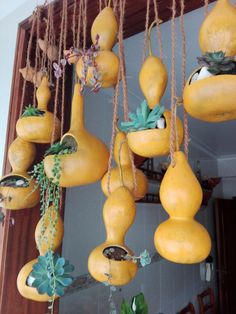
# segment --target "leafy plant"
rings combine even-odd
[[[124,299],[121,305],[121,310],[120,314],[148,314],[148,306],[145,300],[143,293],[140,293],[132,298],[131,304],[125,300]]]
[[[206,53],[202,56],[197,58],[199,65],[207,67],[209,72],[214,75],[221,74],[236,74],[236,65],[234,57],[229,56],[225,56],[225,54],[222,50],[217,52],[208,52]]]
[[[65,292],[66,287],[68,287],[74,281],[70,273],[74,271],[74,266],[70,264],[67,260],[57,254],[53,254],[53,251],[49,251],[43,256],[39,256],[37,263],[33,265],[33,270],[30,275],[33,279],[32,286],[36,288],[39,294],[43,294],[47,293],[51,297],[59,296],[63,296]]]
[[[23,112],[21,116],[22,117],[37,116],[43,116],[45,112],[36,108],[31,105],[25,107]]]
[[[157,121],[161,118],[162,118],[164,111],[164,107],[159,105],[155,106],[152,111],[149,108],[145,99],[141,104],[141,108],[139,107],[137,108],[136,113],[136,114],[130,112],[128,116],[131,121],[125,122],[121,122],[121,130],[125,132],[131,132],[140,130],[153,129],[157,127]]]
[[[50,148],[45,152],[45,156],[50,155],[59,155],[70,154],[76,151],[76,148],[75,148],[71,146],[67,143],[63,142],[57,142],[53,144],[52,144]]]

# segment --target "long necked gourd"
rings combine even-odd
[[[16,125],[16,129],[18,136],[26,141],[38,143],[50,143],[52,138],[53,130],[55,127],[54,138],[55,140],[59,138],[60,134],[60,121],[56,116],[55,119],[53,114],[47,110],[47,107],[51,97],[51,92],[49,86],[48,77],[44,76],[38,88],[36,93],[36,97],[38,104],[38,108],[43,114],[39,116],[30,116],[20,117]]]
[[[130,154],[128,150],[129,148],[127,142],[125,133],[118,131],[116,135],[114,147],[114,158],[117,166],[111,170],[110,185],[110,191],[111,193],[119,187],[123,185],[127,187],[133,194],[136,200],[143,198],[147,192],[148,188],[148,181],[146,177],[142,171],[138,169],[135,169],[135,173],[133,174],[132,166],[130,158],[131,151]],[[101,185],[103,193],[107,196],[109,196],[108,187],[108,173],[106,173],[101,181]],[[136,180],[137,186],[135,192],[134,175]]]
[[[107,170],[109,155],[106,145],[99,139],[87,131],[84,126],[83,107],[84,105],[83,100],[83,96],[80,91],[80,83],[75,83],[72,103],[72,109],[70,130],[62,137],[61,142],[65,142],[68,143],[74,147],[76,151],[70,154],[63,155],[59,155],[61,170],[59,183],[61,187],[66,187],[89,184],[101,179],[104,174]],[[49,155],[44,158],[44,167],[46,175],[50,178],[54,177],[52,172],[54,165],[54,155]]]
[[[103,218],[105,225],[107,237],[105,242],[94,249],[90,254],[88,260],[88,268],[90,273],[97,281],[104,282],[108,280],[107,274],[110,275],[109,283],[113,285],[124,285],[129,283],[134,277],[137,271],[137,264],[123,258],[122,256],[128,255],[133,256],[133,252],[125,245],[125,235],[132,224],[134,220],[136,211],[134,198],[129,190],[125,187],[118,187],[107,199],[103,208]],[[105,253],[108,248],[112,248],[114,252],[114,257],[108,257]],[[118,255],[120,258],[115,257],[117,251],[123,253]]]
[[[154,243],[157,250],[161,256],[173,262],[187,264],[198,263],[204,260],[209,255],[211,248],[211,241],[207,230],[199,223],[194,218],[194,217],[200,206],[202,201],[202,189],[189,164],[183,152],[179,151],[174,153],[175,166],[170,165],[161,183],[160,190],[160,199],[163,206],[169,215],[169,219],[160,224],[157,229],[154,236]]]
[[[236,8],[227,0],[218,0],[216,4],[209,14],[206,17],[200,29],[199,36],[199,44],[202,52],[212,52],[221,51],[225,52],[229,56],[234,56],[236,53]]]
[[[35,188],[35,180],[31,179],[27,172],[27,170],[33,162],[36,155],[36,151],[35,144],[27,142],[18,137],[12,142],[9,148],[8,154],[8,158],[12,167],[12,172],[4,177],[0,180],[0,206],[7,209],[15,210],[34,207],[39,201],[40,196],[38,188]],[[6,184],[10,181],[15,184]]]

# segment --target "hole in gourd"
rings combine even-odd
[[[77,142],[73,136],[67,135],[63,138],[62,144],[63,143],[64,143],[68,146],[71,147],[74,151],[78,151],[77,150],[78,145]]]
[[[201,70],[201,68],[199,69],[195,72],[193,73],[189,81],[189,85],[190,85],[196,81],[199,74]]]
[[[161,129],[159,130],[164,129],[165,129],[167,125],[166,123],[166,119],[165,118],[163,114],[159,120],[157,120],[156,125],[156,129]]]
[[[2,179],[0,182],[0,186],[7,187],[19,188],[24,187],[28,187],[29,185],[29,180],[21,176],[16,175],[12,175]]]
[[[128,253],[125,249],[118,246],[108,246],[110,247],[106,247],[103,251],[103,255],[107,258],[111,260],[120,261],[128,260],[126,258],[126,257],[128,254]]]
[[[32,285],[35,279],[32,275],[32,271],[27,277],[26,280],[25,284],[27,285],[25,286],[32,287]]]
[[[62,155],[71,154],[77,151],[77,147],[78,147],[77,143],[73,136],[72,136],[69,135],[64,137],[62,142],[57,142],[51,145],[51,147],[45,152],[45,156],[54,155]]]

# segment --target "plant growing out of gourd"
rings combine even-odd
[[[120,314],[148,314],[148,305],[143,294],[144,293],[139,293],[139,294],[133,297],[131,301],[131,305],[128,301],[124,300],[122,301],[121,305]]]

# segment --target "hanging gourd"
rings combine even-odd
[[[190,76],[185,87],[183,96],[184,106],[187,112],[193,117],[204,121],[213,122],[218,122],[232,120],[236,118],[236,107],[234,101],[236,94],[236,65],[234,56],[236,53],[236,8],[230,4],[228,0],[218,0],[215,6],[212,10],[206,17],[200,29],[199,36],[199,44],[204,56],[197,58],[201,68],[197,68]]]
[[[208,232],[201,224],[194,220],[194,217],[201,204],[203,195],[201,187],[197,179],[191,169],[184,154],[180,151],[174,153],[175,166],[170,165],[161,183],[160,190],[160,199],[163,206],[170,217],[169,219],[159,225],[155,233],[154,238],[155,247],[161,256],[173,262],[187,264],[198,263],[204,260],[209,255],[211,248],[211,241]]]
[[[55,154],[59,160],[61,168],[59,186],[66,187],[89,184],[97,181],[101,179],[107,169],[109,154],[108,150],[104,143],[87,131],[84,126],[83,107],[83,96],[80,91],[80,84],[76,83],[74,87],[74,91],[72,103],[71,123],[70,130],[62,137],[60,146],[63,151],[54,151],[54,145],[47,155],[44,160],[44,166],[46,174],[49,178],[53,178],[53,171],[55,159]]]
[[[156,21],[151,24],[148,33],[149,56],[145,60],[141,68],[139,75],[139,81],[140,87],[146,99],[141,105],[141,108],[137,108],[136,113],[129,113],[130,121],[121,123],[121,127],[122,131],[127,132],[128,145],[133,152],[138,155],[151,158],[157,156],[167,155],[169,153],[170,139],[170,111],[164,109],[164,107],[160,106],[160,101],[163,94],[164,94],[167,82],[167,72],[165,66],[159,58],[153,55],[151,48],[150,34],[153,26],[156,22]],[[181,145],[183,138],[183,128],[180,120],[177,116],[177,131],[179,144]]]
[[[22,115],[18,120],[16,126],[17,135],[26,141],[37,143],[50,143],[52,136],[54,127],[55,133],[54,139],[58,139],[60,135],[60,122],[58,118],[54,117],[53,113],[49,112],[47,109],[48,104],[51,97],[51,92],[49,86],[48,77],[44,76],[39,87],[38,88],[36,93],[36,97],[38,102],[38,107],[36,108],[30,106],[26,108]]]
[[[27,174],[27,170],[33,162],[35,158],[36,152],[35,144],[27,142],[18,137],[17,137],[10,146],[8,153],[8,157],[12,168],[12,172],[4,177],[0,180],[0,206],[7,209],[15,210],[34,207],[39,201],[39,189],[35,187],[35,180],[31,180],[31,177]]]
[[[82,82],[83,85],[94,86],[99,83],[99,88],[108,88],[116,85],[118,76],[119,64],[119,59],[112,49],[116,41],[118,29],[118,24],[112,8],[110,8],[110,2],[109,5],[102,10],[95,19],[92,25],[91,32],[91,36],[93,44],[91,48],[87,51],[85,51],[79,59],[76,65],[76,71],[78,76]]]
[[[127,257],[133,257],[133,253],[124,243],[126,233],[134,221],[136,209],[135,208],[135,201],[130,191],[125,187],[120,187],[110,194],[105,203],[103,209],[103,218],[106,229],[107,237],[105,242],[94,249],[90,254],[88,260],[88,268],[91,275],[94,278],[98,281],[103,282],[107,281],[107,275],[109,275],[109,283],[112,285],[124,285],[129,283],[134,277],[137,271],[137,264]]]
[[[132,164],[130,158],[129,148],[127,143],[126,136],[123,132],[117,131],[114,147],[114,158],[117,166],[111,170],[110,177],[110,191],[111,193],[119,187],[123,185],[127,187],[133,194],[135,199],[138,200],[143,198],[147,192],[148,188],[148,181],[146,177],[142,171],[138,169],[135,169],[135,173],[133,175],[133,171]],[[101,181],[101,185],[103,193],[107,196],[109,196],[108,185],[108,173],[106,173]],[[134,175],[136,181],[136,190],[135,188],[134,179]]]

